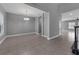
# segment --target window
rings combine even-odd
[[[74,29],[75,23],[76,22],[69,22],[68,27],[70,29]]]

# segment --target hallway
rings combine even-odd
[[[71,48],[73,42],[73,38],[75,38],[71,35],[74,35],[74,33],[72,34],[70,31],[69,33],[65,33],[65,34],[59,37],[52,40],[50,40],[48,41],[47,39],[35,34],[27,35],[18,36],[12,37],[7,38],[0,46],[0,54],[3,55],[72,55]]]

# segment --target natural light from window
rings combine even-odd
[[[75,23],[76,22],[69,22],[68,25],[69,30],[70,29],[74,29]]]

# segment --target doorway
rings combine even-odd
[[[44,35],[44,19],[43,15],[42,15],[38,17],[38,32],[40,35]]]
[[[42,34],[42,24],[41,19],[42,21],[42,16],[40,16],[38,22],[38,30],[39,28],[38,32],[41,36]]]
[[[39,17],[36,17],[35,24],[36,24],[35,26],[36,30],[35,28],[36,33],[48,39],[49,37],[49,13],[47,12],[42,13]]]

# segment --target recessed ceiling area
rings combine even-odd
[[[61,13],[69,12],[70,11],[74,10],[79,9],[79,3],[59,3],[59,6],[58,7]]]
[[[38,17],[39,16],[43,14],[41,13],[45,12],[41,10],[30,6],[26,4],[22,3],[3,3],[0,5],[2,5],[6,12],[16,14],[23,15],[31,17]]]
[[[44,6],[47,6],[50,5],[51,8],[53,5],[57,5],[58,11],[62,13],[68,12],[72,10],[79,9],[79,3],[28,3],[28,5],[34,6],[34,7],[41,9],[41,10],[44,10],[47,11],[46,8],[44,8]],[[43,7],[43,8],[42,8]]]
[[[71,21],[69,20],[74,20],[78,18],[79,18],[79,9],[75,9],[77,10],[70,11],[62,14],[62,20],[65,21],[69,21],[67,20]]]

